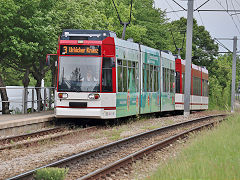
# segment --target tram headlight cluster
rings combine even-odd
[[[94,100],[95,99],[99,99],[100,97],[100,95],[98,94],[90,94],[89,93],[88,98]]]
[[[66,98],[68,98],[68,94],[66,93],[58,93],[58,97],[61,99]]]

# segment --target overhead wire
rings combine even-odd
[[[175,13],[173,8],[172,7],[169,3],[168,0],[165,0],[165,1],[172,10],[173,11],[175,16],[178,16],[176,17],[180,19],[180,16],[176,13]]]
[[[199,16],[202,24],[203,27],[204,25],[200,12],[198,11]],[[204,3],[206,4],[209,0]],[[196,0],[196,4],[197,6],[197,2]],[[201,6],[203,5],[199,6],[200,9]],[[198,9],[198,8],[197,7],[197,9]]]
[[[226,10],[222,4],[217,0],[216,0],[221,7],[227,12],[232,19],[233,22],[236,28],[240,35],[240,31],[236,23],[230,13],[227,11]]]
[[[114,0],[112,0],[115,10],[117,13],[118,18],[121,24],[122,24],[122,22],[119,14],[116,6]]]
[[[174,0],[171,0],[184,10],[186,11],[186,9]]]
[[[203,6],[211,0],[208,0],[205,2],[197,8],[193,11],[196,11],[202,7]]]
[[[231,1],[231,3],[233,7],[233,9],[235,12],[236,14],[237,12],[235,8],[232,0]],[[237,14],[236,17],[239,23],[240,23],[240,20]]]
[[[119,13],[115,4],[114,0],[112,0],[114,7],[117,13],[118,18],[120,22],[120,24],[124,24],[121,19]],[[131,7],[130,12],[130,16],[128,24],[130,24],[131,20],[132,8],[132,6],[133,0],[131,0]]]
[[[227,0],[226,0],[227,10],[228,12],[228,4]]]
[[[222,47],[230,52],[232,52],[223,44],[216,38],[213,39]]]

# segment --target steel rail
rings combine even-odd
[[[94,127],[90,127],[74,131],[67,132],[62,134],[57,134],[59,135],[52,136],[45,138],[37,139],[32,141],[28,141],[21,144],[13,144],[5,146],[0,147],[0,150],[9,149],[16,147],[23,146],[28,146],[32,145],[37,144],[40,142],[50,140],[56,140],[64,137],[65,136],[66,136],[78,133],[92,130],[96,129],[96,126],[92,126]],[[21,140],[27,140],[25,139],[39,137],[38,135],[40,135],[37,133],[41,133],[41,136],[49,135],[50,133],[54,134],[55,133],[60,132],[66,128],[56,128],[56,132],[54,128],[44,131],[45,130],[32,133],[21,135],[25,138]],[[9,138],[16,139],[19,137],[17,136],[14,136],[12,137]],[[5,138],[5,139],[10,142],[11,140],[9,141],[8,138]],[[53,130],[53,132],[50,131]],[[4,140],[3,138],[2,140]],[[29,135],[31,136],[28,136]]]
[[[199,118],[198,118],[188,121],[177,123],[172,125],[159,128],[149,131],[145,132],[129,137],[110,143],[87,151],[82,152],[60,160],[49,164],[44,166],[39,167],[33,170],[31,170],[13,177],[9,178],[8,179],[8,180],[21,179],[31,179],[36,171],[43,168],[50,167],[59,167],[70,166],[68,165],[81,160],[81,159],[85,159],[87,157],[95,156],[101,152],[108,151],[105,149],[111,148],[115,146],[118,146],[123,143],[134,141],[134,139],[140,138],[146,136],[150,136],[156,133],[161,133],[167,130],[173,129],[178,127],[182,125],[186,125],[203,121],[213,118],[218,117],[224,117],[227,115],[225,114],[220,114],[216,115],[207,116]]]
[[[80,178],[78,178],[78,180],[82,180],[99,179],[104,179],[104,177],[111,177],[111,173],[112,174],[118,170],[123,169],[124,169],[137,160],[147,155],[156,150],[159,150],[173,143],[177,140],[183,138],[185,138],[189,133],[200,130],[206,127],[214,125],[215,122],[211,122],[191,129],[178,134],[165,139],[159,142],[144,148],[121,159],[110,164],[102,168],[98,169],[91,173]]]

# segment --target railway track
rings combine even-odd
[[[42,130],[31,133],[27,133],[22,135],[13,136],[0,139],[0,150],[10,149],[18,147],[24,147],[34,145],[39,143],[40,142],[50,140],[56,140],[68,135],[80,132],[81,131],[86,131],[94,129],[96,129],[95,125],[94,127],[87,128],[78,130],[67,130],[66,128],[62,127],[58,127]]]
[[[8,179],[32,179],[35,172],[39,169],[47,167],[58,167],[69,168],[69,172],[66,179],[94,179],[108,177],[113,176],[112,179],[115,179],[119,172],[121,174],[129,169],[128,166],[130,166],[132,162],[141,157],[145,154],[147,154],[156,149],[163,148],[177,139],[185,137],[189,133],[203,128],[204,127],[212,125],[217,122],[214,118],[224,118],[226,115],[216,115],[212,116],[208,116],[164,127],[129,137],[106,145],[80,153],[47,165],[38,168],[18,175]]]

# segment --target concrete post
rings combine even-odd
[[[237,42],[237,38],[238,37],[234,36],[233,47],[233,54],[232,69],[232,84],[231,99],[231,111],[233,114],[234,110],[235,96],[235,89],[236,73],[236,58]]]
[[[191,78],[191,72],[192,54],[192,43],[193,25],[193,0],[188,0],[188,6],[187,23],[187,31],[186,48],[186,59],[185,76],[185,81],[184,98],[184,116],[189,116],[190,112],[190,96]]]

